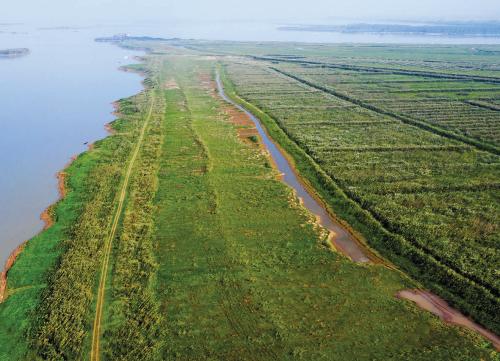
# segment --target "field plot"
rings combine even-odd
[[[274,56],[272,61],[258,60],[227,61],[227,71],[239,95],[271,116],[291,139],[310,155],[314,160],[344,191],[348,196],[371,214],[387,230],[402,237],[443,267],[443,276],[426,274],[429,266],[421,258],[412,260],[420,265],[420,272],[464,309],[498,332],[500,325],[498,317],[500,286],[498,275],[500,207],[499,197],[500,161],[497,153],[500,116],[498,111],[473,104],[480,101],[492,104],[498,100],[500,85],[484,82],[429,78],[421,76],[330,68],[308,64],[308,58],[293,59]],[[392,244],[372,240],[377,249],[386,254],[394,252],[408,259],[416,258]],[[405,119],[422,121],[415,126]],[[449,136],[448,131],[466,138]],[[435,125],[440,128],[427,128],[425,124]],[[328,64],[338,61],[333,55]],[[334,210],[336,200],[331,199]]]
[[[433,125],[494,145],[498,145],[500,138],[498,119],[500,115],[498,111],[487,104],[500,98],[500,84],[490,84],[486,82],[477,82],[457,80],[451,82],[447,79],[439,80],[422,76],[382,74],[378,72],[365,72],[318,67],[294,65],[290,65],[279,68],[292,73],[296,76],[311,82],[350,96],[354,99],[395,114],[426,122]]]
[[[244,55],[278,64],[280,69],[288,71],[301,78],[348,96],[355,100],[391,113],[413,119],[481,143],[485,143],[499,152],[498,108],[489,106],[500,100],[500,66],[494,54],[495,47],[472,48],[463,46],[415,46],[351,45],[277,44],[273,46],[262,44],[224,42],[226,43],[190,44],[192,48],[215,53]]]

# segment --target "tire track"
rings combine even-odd
[[[105,297],[105,289],[107,277],[110,256],[113,242],[123,210],[128,187],[133,167],[140,150],[146,130],[149,124],[153,111],[155,100],[153,90],[149,91],[152,96],[148,113],[141,130],[138,140],[131,158],[128,165],[124,180],[122,185],[118,202],[118,206],[115,213],[110,233],[106,241],[104,248],[104,254],[99,283],[96,305],[96,309],[93,326],[91,351],[90,358],[91,361],[99,361],[100,357],[100,344],[101,326]]]

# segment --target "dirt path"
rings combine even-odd
[[[121,188],[118,202],[118,206],[115,213],[110,233],[104,245],[104,254],[101,271],[96,302],[96,309],[93,327],[91,353],[90,357],[91,361],[98,361],[100,358],[100,341],[102,317],[105,298],[105,290],[110,256],[112,248],[112,242],[115,237],[119,222],[123,209],[132,170],[136,159],[139,153],[144,137],[145,133],[150,121],[152,114],[155,100],[153,91],[149,91],[152,96],[147,116],[143,126],[133,153],[128,165],[124,180]]]
[[[443,320],[444,322],[461,326],[468,328],[477,332],[492,342],[493,346],[500,351],[500,337],[471,320],[455,309],[448,305],[448,303],[439,297],[427,291],[417,289],[413,290],[404,290],[397,293],[396,297],[409,300],[417,304],[421,308],[426,310],[434,314]]]

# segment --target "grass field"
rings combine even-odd
[[[386,72],[352,69],[329,68],[326,64],[339,63],[335,56],[325,60],[323,65],[311,65],[305,56],[291,62],[290,57],[273,55],[272,61],[227,60],[227,72],[239,95],[271,117],[294,143],[307,153],[332,181],[363,209],[368,211],[383,229],[404,238],[407,244],[389,239],[377,241],[371,225],[366,236],[373,246],[400,265],[409,259],[419,268],[410,272],[427,281],[465,310],[499,332],[498,274],[499,177],[498,140],[496,136],[500,126],[498,111],[473,104],[478,99],[491,105],[498,96],[499,84],[481,79],[497,74],[492,70],[472,75],[467,72],[453,75],[477,77],[474,81],[439,79],[423,76],[395,74],[392,68]],[[366,223],[363,216],[347,215],[348,221]],[[443,269],[437,273],[428,271],[430,267]],[[485,66],[474,62],[474,57],[469,57],[471,65]],[[419,72],[426,74],[432,70],[420,68]],[[336,197],[326,195],[333,205]],[[448,70],[454,66],[455,62],[448,62]]]
[[[131,98],[120,101],[120,118],[112,124],[117,133],[97,143],[93,150],[80,156],[67,170],[68,196],[54,207],[55,225],[30,241],[9,275],[9,298],[0,307],[0,360],[36,360],[89,359],[93,350],[102,360],[431,360],[496,360],[499,356],[485,340],[467,330],[446,325],[432,315],[394,297],[396,291],[416,285],[406,277],[381,265],[357,265],[323,245],[327,236],[278,177],[257,139],[241,139],[226,107],[214,91],[213,75],[218,63],[213,57],[159,43],[144,64],[133,67],[146,74],[145,91]],[[391,119],[379,120],[368,111],[344,103],[274,71],[264,86],[260,85],[262,64],[230,63],[226,68],[239,93],[258,88],[284,108],[298,105],[315,107],[324,99],[323,106],[356,112],[367,122],[390,123]],[[486,159],[495,155],[416,129],[412,133],[399,135],[394,144],[412,141],[415,147],[452,148],[457,155],[471,152]],[[102,269],[108,270],[104,284],[98,349],[92,339]],[[362,132],[338,139],[340,147],[354,147]],[[303,145],[312,139],[322,142],[321,133],[303,133]],[[287,95],[305,92],[304,101],[290,104]],[[110,237],[113,220],[119,215],[115,237]],[[398,135],[405,124],[386,130]],[[345,148],[337,153],[349,155],[353,151]],[[109,254],[106,250],[106,239],[112,241]],[[120,206],[121,192],[125,192],[122,211]],[[129,44],[147,48],[152,44]],[[131,168],[130,177],[126,177],[128,164]]]

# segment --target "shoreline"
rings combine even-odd
[[[43,210],[39,217],[44,224],[43,228],[29,239],[24,241],[12,251],[6,261],[2,272],[0,275],[0,304],[4,302],[8,297],[8,274],[11,268],[12,268],[29,241],[54,225],[55,221],[52,212],[54,208],[60,201],[64,199],[68,191],[66,184],[67,175],[66,170],[73,162],[78,157],[74,154],[60,172],[57,172],[55,176],[58,181],[57,187],[58,191],[58,198],[53,203]],[[91,151],[90,147],[87,151]]]
[[[54,208],[66,195],[68,191],[66,184],[67,175],[66,171],[77,157],[79,154],[70,157],[70,160],[55,176],[58,181],[57,187],[58,191],[58,197],[55,201],[42,211],[39,217],[44,224],[42,229],[40,230],[30,238],[22,242],[11,252],[4,265],[0,277],[0,305],[8,298],[8,274],[29,241],[51,227],[55,222],[51,213]],[[103,127],[107,133],[102,139],[104,139],[116,133],[112,126],[112,123],[119,118],[119,100],[116,100],[110,103],[113,109],[111,113],[114,117],[114,119],[104,124]],[[137,74],[143,78],[140,82],[141,86],[144,88],[144,76],[143,72],[128,68],[131,64],[118,67],[116,70],[126,72],[132,72]],[[95,141],[88,144],[87,150],[83,151],[81,154],[92,151]],[[132,59],[143,61],[143,57],[137,56]]]
[[[57,190],[58,188],[58,198],[53,204],[49,206],[41,213],[40,218],[44,223],[44,228],[39,232],[41,232],[51,227],[54,223],[53,217],[51,213],[53,208],[58,202],[64,198],[67,192],[66,185],[65,183],[67,174],[65,171],[72,163],[77,157],[73,156],[70,161],[63,169],[56,174],[56,177],[58,181]]]
[[[24,241],[11,252],[5,263],[1,274],[0,275],[0,304],[4,302],[8,297],[8,274],[11,269],[29,241],[54,225],[55,221],[53,215],[51,214],[53,209],[60,201],[64,199],[68,191],[66,185],[67,175],[66,171],[72,164],[79,155],[73,155],[68,163],[63,167],[61,171],[57,172],[55,177],[58,181],[57,187],[58,191],[58,198],[53,203],[43,210],[39,217],[44,224],[42,229],[39,231],[29,239]],[[111,103],[114,109],[112,113],[115,117],[115,119],[103,125],[108,134],[102,139],[104,139],[111,135],[115,132],[111,124],[114,120],[118,119],[118,100]],[[93,149],[94,142],[88,144],[87,150],[82,153],[91,152]]]
[[[66,181],[66,174],[65,170],[71,165],[76,158],[76,156],[72,156],[70,161],[65,165],[63,169],[56,174],[56,178],[58,181],[57,190],[58,188],[58,196],[57,200],[40,213],[40,219],[44,224],[43,228],[32,237],[29,239],[24,241],[12,251],[6,261],[2,272],[0,275],[0,304],[4,302],[8,297],[8,273],[15,263],[17,259],[24,249],[27,244],[30,240],[51,227],[54,223],[54,218],[51,213],[54,208],[67,194]]]
[[[17,258],[23,251],[28,241],[25,241],[22,243],[13,250],[7,259],[2,272],[0,275],[0,304],[4,302],[7,298],[8,273],[14,264]]]

